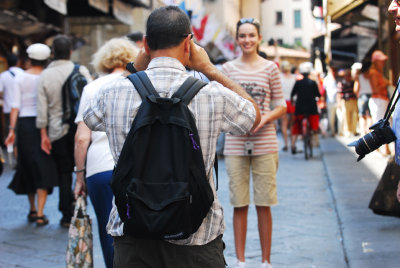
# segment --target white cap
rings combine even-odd
[[[50,56],[51,52],[50,48],[46,45],[40,43],[36,43],[29,46],[26,51],[28,55],[29,58],[34,60],[38,60],[40,61],[48,59]]]
[[[358,62],[355,62],[351,67],[352,70],[361,70],[362,66],[362,63]]]
[[[313,64],[310,62],[304,62],[299,65],[299,72],[302,74],[307,73],[311,73],[313,70]]]

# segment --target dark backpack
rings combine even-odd
[[[133,122],[129,133],[126,139],[113,174],[111,184],[120,218],[124,223],[124,234],[133,236],[137,238],[174,240],[187,238],[198,229],[209,211],[214,199],[212,190],[207,178],[197,129],[194,118],[187,105],[197,93],[206,83],[192,77],[187,79],[171,98],[161,98],[144,72],[139,72],[128,76],[142,98],[142,103]]]
[[[63,123],[68,123],[71,125],[73,125],[78,112],[80,100],[82,93],[83,89],[88,83],[86,77],[79,72],[80,64],[75,64],[72,72],[64,83],[62,89],[62,101],[63,115],[62,119]]]

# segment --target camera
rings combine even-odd
[[[387,119],[381,119],[370,127],[369,127],[372,131],[359,139],[347,145],[350,146],[354,146],[357,154],[359,155],[357,161],[360,161],[367,154],[375,150],[384,144],[388,144],[391,142],[396,140],[396,137]]]

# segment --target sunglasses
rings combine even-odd
[[[194,37],[193,33],[188,33],[190,34],[185,34],[181,35],[181,37],[185,37],[185,38],[190,35],[190,39],[193,39],[193,35]]]
[[[243,24],[247,23],[255,25],[259,27],[260,26],[260,22],[256,19],[252,18],[242,18],[238,21],[237,26],[239,26]]]

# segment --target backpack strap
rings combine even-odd
[[[132,83],[135,87],[142,99],[142,100],[147,98],[148,96],[152,95],[156,97],[159,97],[159,95],[155,89],[147,75],[144,71],[139,71],[141,72],[134,73],[129,75],[128,78]]]
[[[76,63],[74,64],[74,68],[72,72],[72,73],[79,72],[80,65]]]
[[[14,77],[15,77],[15,73],[10,70],[8,70],[9,73]]]
[[[208,84],[207,83],[191,76],[190,75],[175,93],[174,93],[172,97],[178,98],[182,100],[187,106],[193,98],[199,91],[203,87]]]

